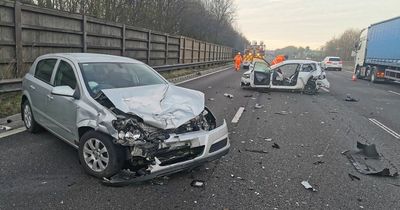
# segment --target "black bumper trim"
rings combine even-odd
[[[171,167],[171,168],[160,171],[146,175],[140,176],[136,176],[135,173],[131,172],[122,171],[119,173],[113,176],[109,179],[105,178],[103,178],[102,183],[103,184],[107,186],[112,186],[116,187],[125,186],[131,184],[139,184],[139,183],[153,179],[157,177],[160,177],[176,173],[182,171],[197,167],[198,166],[203,165],[204,163],[213,161],[219,159],[223,156],[227,154],[229,152],[229,148],[225,149],[225,150],[218,153],[212,156],[196,161],[197,162],[188,163],[181,165]]]

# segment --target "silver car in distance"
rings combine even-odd
[[[61,53],[44,55],[37,58],[23,79],[22,86],[23,91],[21,107],[22,118],[28,131],[34,133],[44,128],[79,150],[79,159],[84,169],[87,173],[96,177],[103,178],[103,182],[109,184],[125,184],[149,179],[193,168],[203,163],[217,159],[228,153],[230,145],[227,126],[225,120],[219,126],[214,116],[205,106],[204,93],[176,86],[170,83],[149,66],[141,62],[130,58],[100,54],[80,53]]]

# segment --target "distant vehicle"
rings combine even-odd
[[[241,79],[241,86],[244,88],[261,88],[274,89],[297,90],[302,91],[307,94],[314,94],[322,87],[329,88],[330,86],[325,73],[320,67],[317,62],[308,60],[288,60],[269,67],[268,63],[255,61],[249,70],[244,73]]]
[[[400,17],[391,19],[374,24],[373,24],[361,32],[359,40],[355,46],[355,62],[354,73],[357,78],[370,80],[371,82],[388,81],[400,81]]]
[[[321,63],[321,67],[325,70],[334,70],[341,71],[342,69],[342,61],[340,57],[327,56]]]
[[[260,42],[260,44],[257,44],[257,42],[255,42],[251,45],[246,48],[243,58],[243,63],[242,65],[244,69],[249,69],[250,66],[255,58],[262,59],[264,58],[265,54],[265,46],[263,42]]]
[[[84,53],[60,53],[44,55],[36,59],[30,70],[25,76],[22,83],[22,98],[21,111],[23,120],[28,131],[35,132],[41,127],[46,129],[78,150],[79,159],[84,169],[88,174],[101,178],[110,183],[123,183],[131,180],[118,178],[118,173],[123,169],[130,169],[133,178],[146,176],[151,178],[189,169],[205,162],[217,159],[226,154],[230,147],[227,127],[225,120],[218,128],[214,116],[204,105],[204,93],[172,85],[153,69],[142,62],[132,59],[118,56]],[[116,175],[116,180],[112,179]]]

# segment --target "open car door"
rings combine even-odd
[[[250,74],[250,85],[251,87],[262,88],[269,88],[270,86],[271,72],[272,72],[268,64],[263,62],[255,62],[254,65],[252,72]]]

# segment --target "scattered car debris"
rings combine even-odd
[[[316,157],[320,158],[324,156],[325,155],[320,154],[316,156]]]
[[[274,114],[283,115],[287,115],[290,113],[286,111],[279,111],[281,112],[277,112]]]
[[[232,94],[224,93],[224,96],[230,98],[231,100],[234,96]]]
[[[308,181],[302,181],[301,183],[304,187],[305,189],[310,190],[314,192],[318,191],[312,187],[309,183]]]
[[[358,180],[359,182],[360,178],[352,174],[348,173],[348,175],[352,181],[357,180]]]
[[[193,180],[190,185],[193,187],[201,188],[204,187],[205,183],[205,181],[201,180]]]
[[[346,156],[352,164],[360,173],[368,175],[388,176],[393,177],[398,176],[398,172],[396,167],[390,163],[382,156],[378,153],[375,144],[370,144],[370,145],[357,142],[357,148],[360,150],[356,151],[348,150],[341,153]]]
[[[272,147],[276,149],[280,149],[280,147],[277,143],[273,143]]]
[[[256,103],[254,108],[256,109],[260,109],[264,107],[264,105],[257,104]]]
[[[233,178],[235,177],[233,174],[229,175]]]
[[[211,101],[215,101],[215,99],[214,98],[210,98],[207,100]]]
[[[268,152],[264,150],[250,149],[245,149],[245,151],[255,153],[267,154]]]
[[[269,142],[272,141],[272,138],[265,138],[264,140]]]
[[[358,102],[359,100],[354,98],[349,95],[348,94],[344,100],[348,102]]]
[[[209,89],[213,88],[211,87],[213,86],[208,86]]]
[[[12,128],[8,126],[0,125],[0,130],[4,131],[8,131],[12,129]]]
[[[324,164],[325,162],[320,160],[315,162],[312,164],[317,165]]]

